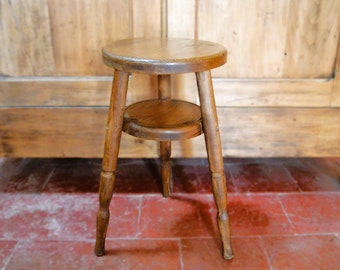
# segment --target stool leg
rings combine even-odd
[[[164,197],[168,197],[170,196],[172,192],[172,188],[173,184],[172,185],[171,160],[170,161],[171,153],[171,141],[163,141],[161,142],[160,143],[160,154],[162,162],[162,175],[163,195]],[[158,95],[160,99],[167,99],[171,98],[171,76],[169,75],[158,75]]]
[[[161,142],[160,143],[160,149],[162,164],[162,175],[163,191],[163,195],[164,197],[168,197],[171,195],[172,191],[172,183],[171,162],[171,158],[170,160],[171,154],[171,141],[163,141]]]
[[[105,253],[105,239],[110,215],[109,211],[109,207],[112,197],[114,187],[115,175],[115,170],[116,170],[122,130],[123,116],[125,105],[129,74],[124,72],[116,71],[115,70],[109,111],[108,114],[108,119],[106,132],[104,153],[102,167],[99,191],[99,210],[97,216],[95,254],[102,257]]]
[[[203,126],[206,144],[209,162],[210,170],[212,174],[212,184],[214,197],[218,212],[217,217],[218,225],[223,245],[223,257],[228,260],[233,257],[230,238],[230,228],[227,210],[227,194],[223,160],[221,143],[214,95],[210,71],[205,71],[201,72],[197,72],[196,75],[200,101],[201,110],[202,114]]]

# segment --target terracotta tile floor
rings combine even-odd
[[[119,169],[114,196],[111,205],[111,219],[107,236],[107,255],[97,259],[93,254],[95,231],[95,219],[98,203],[97,193],[101,163],[100,159],[17,159],[1,158],[0,166],[0,269],[165,269],[321,269],[325,270],[340,269],[340,158],[308,159],[224,159],[229,193],[228,202],[232,232],[232,240],[235,256],[232,261],[224,261],[220,253],[220,245],[215,218],[216,212],[211,191],[207,159],[173,159],[174,195],[168,200],[160,195],[159,159],[119,159]]]

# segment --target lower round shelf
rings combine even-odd
[[[123,131],[133,136],[141,138],[160,141],[181,140],[192,138],[198,136],[203,133],[200,107],[198,105],[185,101],[173,99],[154,99],[135,103],[129,106],[125,109],[123,127]]]

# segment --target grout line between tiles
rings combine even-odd
[[[18,240],[11,252],[12,253],[3,260],[4,262],[4,267],[0,270],[4,270],[8,268],[7,267],[9,263],[13,257],[16,252],[22,244],[22,242],[26,242],[28,240]]]
[[[42,192],[44,191],[46,186],[52,177],[56,169],[57,168],[53,168],[52,170],[48,175],[46,179],[41,188],[41,192]]]
[[[178,239],[179,254],[180,264],[180,269],[183,270],[184,268],[183,252],[182,245],[182,240],[180,239]]]
[[[234,175],[231,170],[230,167],[230,165],[226,164],[224,164],[224,168],[225,174],[227,169],[228,171],[228,173],[230,177],[233,187],[235,191],[231,194],[235,193],[234,194],[236,193],[237,194],[241,193],[238,186],[235,181]],[[228,195],[232,193],[228,192]]]
[[[282,165],[282,167],[287,174],[291,180],[297,187],[300,192],[304,192],[303,191],[300,186],[298,182],[292,175],[288,168],[284,165]]]
[[[152,241],[156,240],[163,241],[178,241],[179,239],[184,240],[200,240],[215,239],[219,239],[219,237],[205,236],[188,236],[170,237],[172,236],[166,237],[147,237],[139,238],[126,236],[122,237],[109,237],[109,236],[105,238],[110,241],[120,241],[122,240],[127,241],[131,240],[132,241],[136,240],[141,241]],[[340,233],[336,232],[315,232],[311,233],[302,233],[280,234],[264,234],[242,235],[232,235],[232,239],[249,238],[256,238],[260,237],[264,238],[279,237],[298,237],[321,236],[333,236],[340,237]],[[69,238],[65,239],[57,238],[46,238],[42,239],[34,238],[22,238],[0,239],[0,241],[12,241],[17,242],[21,241],[42,242],[79,242],[94,243],[94,237],[89,238]]]
[[[137,224],[136,233],[134,238],[136,238],[137,239],[141,233],[140,230],[140,224],[142,208],[143,201],[143,197],[142,195],[139,199],[138,214],[137,220]]]
[[[340,233],[332,232],[315,232],[313,233],[295,233],[291,234],[277,235],[261,235],[258,237],[266,238],[283,237],[303,237],[320,236],[336,236],[336,238],[339,234]]]
[[[282,210],[284,214],[287,219],[290,226],[294,231],[295,229],[295,227],[289,216],[289,215],[281,200],[281,196],[277,196],[277,198],[278,200]]]
[[[270,270],[274,270],[273,265],[272,267],[272,263],[267,250],[262,237],[260,236],[257,238],[259,239],[260,245],[265,255],[266,260],[268,265],[270,269]]]
[[[198,172],[197,166],[197,162],[195,162],[194,168],[196,176],[196,177],[198,181],[199,186],[202,186],[202,180],[199,173]]]
[[[125,237],[111,237],[107,236],[105,240],[112,241],[131,241],[168,241],[191,240],[204,240],[215,239],[219,240],[219,237],[203,236],[196,236],[188,237],[184,236],[176,237],[147,237],[143,238]],[[231,237],[232,239],[249,238],[259,238],[259,237],[263,238],[286,237],[298,237],[321,236],[333,236],[340,237],[340,233],[336,232],[316,232],[314,233],[305,233],[283,234],[277,234],[255,235],[232,235]],[[65,239],[55,238],[50,239],[48,238],[41,239],[37,238],[22,238],[0,239],[0,241],[26,242],[77,242],[94,243],[96,238],[92,238],[85,238],[81,239],[77,238],[69,238]]]

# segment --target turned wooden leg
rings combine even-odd
[[[171,195],[172,191],[172,183],[171,162],[171,142],[169,141],[162,141],[164,142],[160,142],[160,151],[162,163],[162,175],[163,191],[163,195],[164,197],[168,197]]]
[[[115,177],[115,170],[116,170],[122,130],[123,119],[129,74],[124,72],[115,71],[114,75],[110,105],[106,132],[104,153],[102,167],[99,192],[99,210],[97,216],[95,254],[102,257],[105,253],[105,239],[110,215],[109,211],[109,207],[113,193]]]
[[[201,72],[197,72],[196,75],[199,93],[200,103],[201,108],[204,132],[207,150],[210,169],[212,176],[212,184],[215,202],[217,207],[218,214],[217,215],[217,220],[223,246],[223,257],[228,260],[233,257],[230,238],[230,228],[227,210],[227,194],[222,151],[217,115],[213,89],[210,71],[205,71]]]
[[[162,175],[163,195],[164,197],[168,197],[171,195],[172,191],[172,185],[171,160],[170,161],[171,155],[171,141],[163,141],[161,142],[160,143],[160,154],[162,162]],[[160,99],[167,99],[171,98],[171,76],[169,75],[158,75],[158,95]]]

